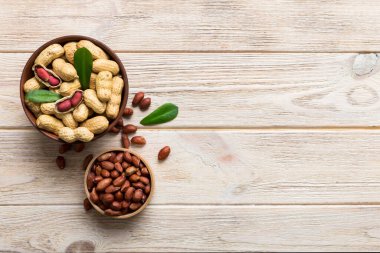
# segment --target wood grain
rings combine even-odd
[[[55,37],[71,34],[78,34],[91,36],[104,41],[115,50],[142,51],[183,50],[202,51],[212,50],[233,51],[245,50],[254,51],[300,51],[305,52],[380,51],[379,21],[380,4],[377,0],[363,1],[304,1],[290,0],[268,1],[264,0],[254,1],[205,1],[201,0],[183,1],[168,0],[164,1],[124,1],[120,0],[108,1],[64,1],[41,1],[37,4],[26,4],[22,1],[10,1],[2,0],[0,13],[1,17],[0,25],[6,29],[0,29],[0,51],[26,50],[31,52],[43,43]]]
[[[192,130],[182,131],[160,130],[139,130],[138,134],[145,136],[148,144],[142,148],[133,147],[136,151],[142,154],[151,164],[156,176],[156,193],[152,200],[153,204],[308,204],[378,204],[380,187],[379,155],[380,149],[380,132],[352,131],[331,132],[273,131],[261,132],[244,130],[238,131],[220,131]],[[83,153],[70,152],[65,154],[67,169],[59,170],[55,164],[55,158],[58,154],[58,144],[51,141],[34,130],[1,130],[0,135],[1,144],[0,157],[0,205],[25,204],[80,204],[84,198],[83,181],[83,172],[80,167],[85,156],[89,153],[97,154],[108,148],[120,146],[120,135],[108,135],[88,145]],[[156,155],[165,144],[171,146],[172,153],[166,161],[158,163]]]
[[[0,248],[6,252],[72,252],[72,248],[82,248],[82,252],[199,252],[226,251],[230,252],[245,251],[271,252],[334,251],[344,252],[367,251],[376,251],[380,246],[380,223],[378,217],[380,211],[379,207],[369,206],[354,207],[350,206],[328,207],[223,207],[172,207],[168,206],[158,207],[150,206],[139,215],[130,220],[122,221],[100,216],[94,212],[86,213],[81,206],[45,206],[31,207],[27,206],[9,207],[1,206],[0,211],[0,225],[1,233]],[[43,224],[43,229],[38,229]]]
[[[375,0],[361,1],[234,0],[212,1],[197,0],[127,1],[118,0],[48,1],[0,1],[0,60],[3,64],[0,78],[0,252],[173,252],[254,251],[261,252],[290,251],[377,251],[380,246],[379,198],[380,186],[379,154],[380,148],[380,85],[380,65],[377,52],[380,48],[380,2]],[[157,188],[151,204],[142,214],[127,221],[117,221],[83,210],[82,203],[84,197],[82,160],[88,154],[120,146],[120,136],[110,134],[88,145],[83,153],[65,153],[67,168],[59,171],[55,164],[58,145],[32,129],[21,108],[19,97],[19,79],[25,63],[34,50],[50,39],[69,34],[88,35],[104,42],[118,53],[128,72],[132,94],[141,90],[151,96],[153,103],[150,110],[165,102],[175,102],[180,108],[179,118],[168,124],[138,130],[149,142],[144,148],[134,148],[151,162],[155,172]],[[171,145],[172,153],[167,161],[158,163],[156,157],[158,150],[165,145]],[[136,110],[129,123],[137,123],[145,114]]]
[[[132,93],[142,90],[152,97],[151,110],[168,101],[178,104],[180,109],[179,117],[169,124],[157,127],[233,128],[288,127],[361,127],[380,125],[380,101],[379,97],[380,87],[380,65],[376,54],[209,54],[134,54],[119,53],[128,72]],[[4,54],[0,54],[0,60],[7,63],[0,75],[0,127],[21,127],[30,126],[21,108],[18,89],[20,73],[30,54]],[[147,112],[142,114],[136,109],[135,120],[141,119]]]

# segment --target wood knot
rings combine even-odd
[[[353,106],[360,106],[364,107],[366,106],[370,106],[377,103],[379,101],[379,97],[377,93],[373,88],[366,86],[359,86],[350,90],[347,95],[348,102]]]
[[[68,253],[94,253],[95,251],[95,246],[93,242],[91,241],[80,240],[72,243],[67,247],[65,252]]]
[[[353,62],[353,65],[352,70],[355,77],[361,77],[366,76],[373,72],[377,64],[378,57],[377,54],[373,53],[370,53],[366,54],[358,54],[355,58]]]
[[[235,159],[233,155],[229,154],[228,155],[224,155],[221,157],[220,158],[221,161],[224,162],[230,162],[234,160]]]

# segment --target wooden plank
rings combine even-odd
[[[182,207],[157,207],[149,206],[143,213],[129,220],[122,221],[100,216],[94,212],[86,213],[81,206],[2,206],[0,209],[1,227],[0,248],[6,252],[79,252],[72,249],[79,248],[86,252],[206,252],[221,251],[226,252],[249,251],[268,252],[337,251],[341,252],[362,251],[376,251],[380,246],[379,240],[380,223],[378,217],[380,207],[374,206],[301,207],[204,207],[200,206]]]
[[[320,52],[345,51],[379,51],[380,37],[378,32],[380,28],[379,15],[380,5],[379,1],[371,0],[364,3],[360,1],[304,1],[290,0],[268,1],[205,1],[201,0],[183,1],[170,0],[160,1],[124,1],[120,0],[108,1],[44,1],[40,2],[10,1],[2,0],[0,13],[1,17],[0,26],[8,28],[0,30],[0,51],[34,50],[43,43],[55,37],[71,34],[80,34],[87,35],[100,39],[116,50],[134,50],[138,51],[163,50],[199,50],[217,50],[288,51],[315,51]]]
[[[128,72],[132,93],[142,90],[152,97],[151,111],[161,104],[169,101],[178,104],[180,108],[179,118],[169,124],[158,127],[206,127],[229,128],[236,127],[243,128],[278,127],[342,127],[371,126],[380,124],[380,103],[379,94],[380,72],[376,54],[213,54],[133,54],[119,53]],[[0,57],[1,62],[7,62],[0,73],[0,127],[21,127],[30,126],[21,108],[18,89],[20,73],[30,54],[3,54]],[[143,115],[137,109],[133,120],[137,122]]]
[[[148,144],[142,148],[134,148],[150,161],[155,172],[157,181],[156,193],[153,199],[153,204],[339,204],[379,203],[380,181],[379,159],[380,145],[380,133],[363,131],[315,132],[273,131],[262,132],[254,131],[197,131],[145,130],[137,132],[146,137]],[[1,144],[0,155],[0,205],[29,204],[80,204],[84,198],[83,181],[83,172],[80,167],[83,159],[88,153],[98,153],[108,148],[120,146],[120,136],[110,134],[90,144],[83,153],[72,152],[65,154],[67,161],[67,168],[63,170],[56,169],[55,158],[58,154],[58,144],[31,130],[1,130],[0,135]],[[172,153],[168,160],[158,164],[156,156],[161,147],[171,145]]]

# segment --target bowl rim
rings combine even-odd
[[[86,196],[93,207],[97,212],[107,217],[110,217],[116,219],[127,219],[132,217],[138,214],[144,210],[150,202],[154,192],[155,188],[155,179],[153,171],[150,165],[146,160],[144,157],[143,157],[138,153],[130,149],[122,148],[117,148],[119,147],[115,148],[111,148],[99,153],[95,156],[93,158],[89,163],[86,168],[84,176],[84,188],[86,195]],[[138,157],[144,164],[148,170],[150,175],[150,180],[151,190],[144,204],[137,210],[131,213],[123,215],[117,216],[112,216],[106,215],[104,211],[94,203],[91,201],[90,197],[90,193],[87,187],[87,177],[90,171],[93,164],[98,157],[105,153],[111,152],[115,152],[113,151],[119,151],[126,152],[126,151],[133,155]]]
[[[126,106],[128,98],[129,92],[129,84],[126,70],[122,62],[115,52],[109,47],[102,42],[98,40],[91,37],[80,35],[65,35],[53,39],[45,43],[32,53],[25,65],[22,71],[20,79],[20,98],[22,106],[26,116],[32,125],[41,133],[45,136],[58,142],[63,143],[67,143],[62,140],[55,134],[39,128],[37,127],[36,122],[37,119],[33,113],[28,108],[25,103],[25,93],[23,88],[24,84],[27,80],[28,72],[30,71],[29,66],[33,66],[35,60],[39,53],[47,47],[52,44],[57,43],[63,45],[67,43],[72,41],[89,40],[102,49],[110,56],[110,59],[115,61],[119,65],[120,73],[122,77],[124,82],[124,86],[122,94],[122,100],[120,104],[120,109],[118,114],[116,118],[110,122],[109,126],[104,132],[99,134],[95,134],[93,139],[89,142],[91,142],[103,136],[107,133],[116,125],[118,121],[122,116],[123,112],[122,108]],[[80,143],[78,141],[73,143]]]

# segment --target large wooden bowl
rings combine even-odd
[[[49,41],[37,49],[31,56],[27,62],[24,68],[21,76],[20,85],[20,96],[23,109],[27,117],[34,127],[40,132],[51,139],[62,142],[64,142],[58,138],[55,134],[42,129],[38,128],[36,124],[36,118],[26,105],[25,102],[25,94],[23,88],[25,82],[34,76],[32,69],[32,67],[36,58],[42,50],[49,46],[49,45],[57,43],[63,45],[68,42],[75,41],[84,40],[88,40],[92,42],[96,45],[103,49],[110,57],[110,59],[115,61],[119,65],[120,71],[121,76],[124,81],[124,87],[122,95],[122,100],[120,106],[120,110],[118,116],[110,123],[108,128],[103,133],[95,135],[92,141],[99,138],[111,130],[115,126],[122,115],[123,111],[122,108],[126,107],[129,90],[127,75],[126,71],[121,61],[117,55],[107,46],[101,42],[95,39],[89,37],[77,35],[69,35],[67,36],[59,37],[50,41]]]
[[[121,148],[111,148],[113,149],[106,150],[98,154],[91,160],[86,169],[84,177],[84,188],[86,195],[90,202],[96,211],[105,216],[117,219],[127,219],[132,217],[138,214],[145,209],[148,204],[149,204],[154,193],[155,187],[155,180],[153,172],[151,167],[144,158],[137,153],[129,149]],[[101,155],[108,152],[112,152],[114,151],[119,151],[123,152],[127,151],[131,154],[138,157],[145,165],[149,172],[150,176],[150,180],[151,190],[145,202],[140,208],[135,211],[134,212],[123,215],[117,216],[109,216],[104,213],[104,211],[91,201],[90,196],[90,192],[88,191],[87,182],[87,177],[95,160]]]

